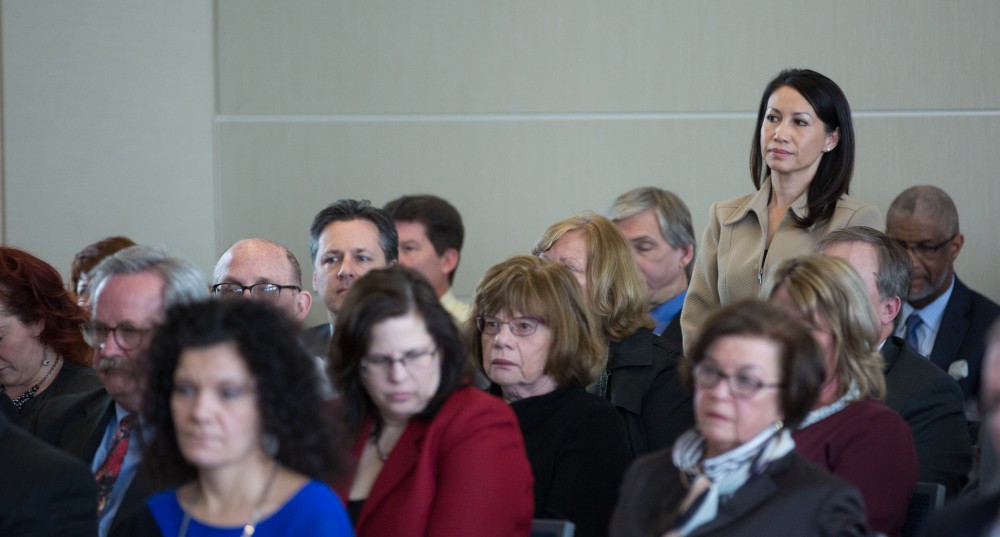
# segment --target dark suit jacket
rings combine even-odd
[[[0,412],[0,535],[24,537],[93,537],[97,535],[96,505],[96,483],[88,468],[70,456],[48,445],[11,423],[4,414]]]
[[[325,361],[329,355],[329,351],[332,341],[332,337],[333,329],[331,323],[324,323],[309,328],[303,331],[302,340],[306,348],[312,355],[322,357]]]
[[[997,514],[1000,509],[1000,495],[993,495],[985,498],[977,497],[967,497],[945,507],[940,511],[932,513],[922,536],[927,537],[977,537],[986,536],[988,531],[997,518]]]
[[[682,312],[681,310],[666,327],[660,335],[662,337],[675,347],[683,352],[683,334],[681,329],[680,320]]]
[[[677,369],[681,359],[681,350],[647,329],[643,328],[620,341],[610,343],[607,369],[609,373],[606,397],[616,408],[625,421],[633,458],[672,445],[677,438],[693,425],[692,397],[681,381]]]
[[[910,427],[920,465],[920,481],[941,483],[949,496],[956,494],[965,484],[972,462],[972,450],[964,410],[963,394],[956,381],[943,371],[918,354],[916,350],[899,337],[891,336],[884,344],[881,351],[885,361],[884,368],[887,387],[886,405],[899,413]]]
[[[38,437],[76,457],[86,465],[88,469],[92,467],[93,461],[109,422],[116,418],[114,401],[103,388],[89,393],[64,395],[50,400],[40,415],[40,421],[45,424],[37,433]],[[132,514],[142,508],[145,499],[155,491],[140,468],[129,485],[110,527],[111,532]],[[47,420],[46,412],[52,412],[53,416],[58,416],[58,420]],[[93,474],[89,475],[93,482]]]
[[[513,412],[503,401],[474,387],[465,387],[455,391],[430,421],[412,418],[400,439],[390,453],[363,506],[355,525],[356,534],[368,537],[416,537],[439,536],[525,537],[529,535],[533,509],[533,480],[518,422]],[[370,422],[360,432],[354,447],[355,459],[359,456],[370,436]],[[336,488],[346,505],[348,500],[351,479]]]
[[[763,536],[862,536],[867,534],[866,515],[860,494],[853,486],[810,463],[794,451],[770,464],[761,475],[752,478],[721,504],[715,519],[695,529],[690,537],[714,535],[758,537]],[[643,457],[633,463],[625,476],[610,527],[610,537],[659,537],[676,522],[678,507],[689,489],[682,483],[679,470],[673,465],[671,450],[662,450]]]
[[[1000,315],[1000,306],[978,293],[971,290],[956,276],[952,294],[945,308],[932,351],[929,357],[931,361],[947,372],[952,361],[963,360],[968,362],[969,376],[958,381],[967,399],[976,399],[980,388],[980,372],[985,349],[985,335],[991,325]]]

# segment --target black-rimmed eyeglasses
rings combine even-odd
[[[99,322],[88,322],[81,327],[81,332],[86,343],[91,347],[97,349],[101,349],[107,340],[108,334],[111,333],[116,343],[122,350],[128,351],[139,347],[142,342],[144,336],[153,330],[153,328],[140,328],[125,324],[111,327]]]
[[[277,300],[282,290],[287,289],[292,289],[296,292],[301,291],[301,287],[293,285],[282,285],[265,282],[248,286],[244,286],[240,284],[227,282],[213,285],[212,289],[215,296],[221,298],[242,298],[245,291],[249,292],[250,297],[256,299],[273,302]]]
[[[897,239],[894,241],[904,249],[912,252],[919,257],[924,258],[930,257],[937,253],[942,248],[949,244],[957,237],[958,233],[957,232],[940,243],[934,244],[930,244],[925,241],[913,244]]]
[[[715,366],[705,363],[699,363],[694,366],[693,371],[694,382],[698,388],[707,389],[714,389],[722,379],[726,380],[733,396],[743,399],[751,398],[764,388],[775,388],[783,386],[783,383],[766,383],[756,377],[744,373],[726,374]]]

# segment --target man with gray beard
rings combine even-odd
[[[134,246],[121,251],[102,261],[92,272],[91,289],[93,309],[91,321],[84,327],[85,339],[95,349],[94,365],[105,389],[78,397],[67,396],[51,403],[54,411],[64,411],[66,418],[39,433],[40,437],[78,457],[90,466],[98,485],[98,510],[99,536],[104,537],[119,523],[140,507],[151,492],[141,478],[134,480],[140,460],[142,440],[137,420],[143,398],[144,382],[139,375],[153,332],[170,306],[209,298],[208,285],[194,264],[146,246]]]

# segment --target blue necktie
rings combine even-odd
[[[906,319],[905,324],[906,329],[905,340],[915,349],[920,353],[920,348],[918,344],[918,338],[917,333],[920,326],[924,324],[918,313],[914,312]]]

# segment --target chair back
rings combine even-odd
[[[906,517],[902,531],[902,537],[915,537],[920,535],[931,513],[939,509],[943,505],[945,497],[945,487],[940,483],[918,482],[908,505]]]
[[[533,519],[530,537],[573,537],[575,530],[575,526],[573,522],[566,520],[540,519]]]

